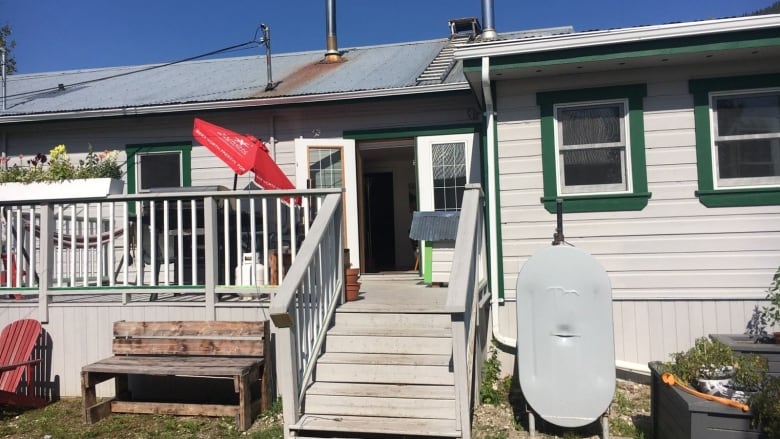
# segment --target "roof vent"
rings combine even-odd
[[[451,33],[451,38],[456,35],[466,32],[470,32],[470,36],[471,38],[475,37],[481,33],[482,29],[478,19],[475,17],[468,17],[466,18],[452,19],[448,22],[450,27]]]

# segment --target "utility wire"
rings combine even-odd
[[[65,90],[69,87],[75,87],[131,75],[171,66],[182,63],[226,52],[237,50],[253,44],[263,44],[264,41],[255,39],[254,40],[216,50],[203,54],[194,56],[163,64],[155,65],[140,69],[99,78],[67,84],[59,84],[58,86],[20,93],[7,95],[6,98],[18,97],[31,95],[48,92]]]

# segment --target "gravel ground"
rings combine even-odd
[[[610,437],[614,439],[619,438],[650,438],[650,392],[649,385],[635,383],[618,379],[615,397],[610,408]],[[507,399],[496,405],[481,404],[475,411],[472,432],[474,439],[510,439],[529,438],[527,416],[523,410],[522,397],[517,386],[514,382]],[[543,422],[537,415],[536,420],[537,433],[535,437],[540,439],[561,438],[601,438],[600,422],[578,429],[561,429]]]

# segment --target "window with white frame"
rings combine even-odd
[[[647,94],[646,84],[629,84],[616,86],[539,92],[536,96],[540,111],[540,118],[544,196],[540,199],[546,210],[552,213],[556,211],[557,201],[562,199],[564,212],[638,211],[644,209],[652,195],[648,190],[646,164],[644,122],[644,101]]]
[[[449,143],[435,143],[431,145],[433,182],[434,207],[435,211],[449,211],[460,210],[464,191],[467,180],[466,157],[466,142],[451,142]]]
[[[765,90],[755,92],[713,93],[711,97],[712,121],[712,153],[714,178],[717,188],[729,188],[780,185],[780,90]]]
[[[630,152],[626,112],[627,101],[622,100],[569,104],[560,104],[555,106],[556,128],[556,149],[558,165],[558,185],[560,194],[611,193],[623,193],[631,190],[630,180]]]

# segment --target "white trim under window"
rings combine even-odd
[[[555,104],[553,110],[555,121],[555,146],[556,174],[558,193],[564,195],[615,194],[632,192],[631,150],[629,120],[627,116],[628,100],[623,99]],[[594,119],[600,120],[600,125],[585,126]],[[569,129],[577,133],[569,133]]]
[[[715,189],[724,188],[756,188],[780,185],[780,88],[775,88],[756,90],[740,90],[710,93],[709,97],[711,137],[712,177]]]

